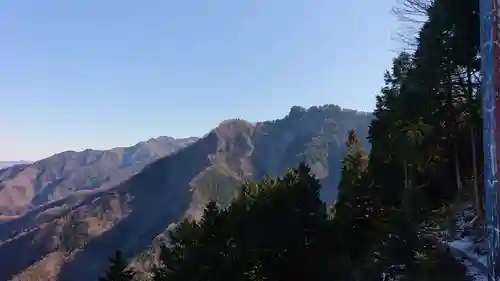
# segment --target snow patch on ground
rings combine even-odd
[[[487,252],[488,246],[484,238],[484,234],[482,229],[482,225],[479,219],[478,220],[476,209],[473,204],[469,204],[460,210],[456,215],[453,229],[448,229],[447,234],[441,237],[443,243],[447,245],[454,256],[458,260],[467,267],[469,275],[472,276],[472,280],[477,281],[488,281],[487,276],[488,272],[487,265]]]
[[[473,278],[474,281],[487,281],[486,255],[479,253],[480,249],[477,244],[477,243],[473,237],[464,237],[464,238],[447,242],[445,242],[450,248],[452,252],[455,256],[458,259],[467,267],[469,275]]]

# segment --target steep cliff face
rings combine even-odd
[[[112,187],[126,180],[139,171],[146,165],[157,159],[168,155],[194,142],[197,138],[177,139],[169,137],[159,137],[142,142],[130,147],[121,147],[103,151],[88,149],[80,152],[66,151],[30,164],[25,164],[13,166],[0,171],[0,215],[7,216],[18,215],[49,202],[63,198],[75,192],[100,188]]]
[[[359,137],[365,139],[371,115],[343,110],[335,106],[325,106],[306,109],[294,107],[284,119],[254,124],[241,120],[229,120],[222,123],[203,138],[172,155],[160,159],[146,166],[142,171],[123,183],[113,188],[79,193],[37,208],[16,219],[0,224],[0,260],[10,259],[8,265],[0,263],[0,280],[69,280],[74,281],[95,279],[104,269],[107,264],[107,258],[117,249],[122,249],[129,257],[134,259],[134,265],[146,271],[154,261],[155,247],[164,237],[165,230],[184,216],[199,217],[205,203],[212,199],[224,204],[230,202],[237,193],[243,181],[261,178],[266,175],[279,175],[288,168],[304,161],[310,165],[313,171],[324,183],[323,198],[327,201],[334,201],[342,156],[345,151],[343,142],[348,129],[357,128]],[[19,246],[31,244],[22,255],[11,255]]]

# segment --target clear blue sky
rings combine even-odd
[[[238,117],[253,121],[275,119],[284,116],[292,105],[306,106],[334,103],[344,107],[368,111],[374,108],[374,97],[382,86],[384,70],[390,67],[397,43],[392,39],[398,28],[398,22],[389,12],[396,0],[339,1],[335,0],[153,0],[143,1],[119,0],[91,0],[79,1],[57,0],[1,0],[0,5],[0,102],[0,160],[36,160],[64,150],[101,149],[128,145],[160,135],[170,135],[176,137],[201,136],[225,119]]]

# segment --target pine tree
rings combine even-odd
[[[324,252],[326,223],[326,208],[319,198],[320,185],[318,180],[312,176],[308,167],[302,163],[298,168],[289,170],[283,178],[269,179],[248,183],[242,189],[241,195],[225,209],[219,209],[215,202],[209,202],[206,206],[202,219],[197,223],[184,221],[176,230],[172,231],[169,245],[164,246],[160,258],[160,265],[154,272],[154,281],[227,280],[329,280],[325,274],[327,266],[326,261],[327,252]]]
[[[441,209],[451,209],[450,214],[458,210],[448,207],[457,203],[465,178],[477,178],[478,171],[474,171],[474,160],[464,161],[473,158],[470,146],[477,147],[470,137],[473,119],[466,117],[474,101],[474,83],[472,76],[477,58],[477,49],[474,40],[478,30],[472,31],[469,26],[460,22],[459,17],[470,24],[476,20],[475,0],[460,2],[447,0],[435,0],[424,10],[427,17],[418,35],[414,53],[403,53],[394,60],[393,69],[386,74],[386,85],[378,99],[374,120],[370,129],[372,148],[369,167],[378,193],[372,198],[381,211],[381,241],[379,249],[381,272],[401,280],[440,280],[439,268],[446,266],[448,271],[461,272],[455,279],[466,278],[463,266],[452,258],[446,247],[440,244],[438,234],[434,232],[435,226],[448,217],[442,215]]]
[[[373,266],[373,247],[376,243],[372,243],[378,239],[373,236],[376,232],[377,209],[374,203],[372,193],[374,190],[368,168],[368,155],[361,146],[361,142],[357,139],[355,129],[348,132],[346,144],[347,148],[347,154],[343,162],[341,181],[339,185],[339,193],[337,201],[335,205],[335,215],[332,221],[330,232],[330,237],[333,241],[331,250],[334,255],[333,261],[336,265],[334,272],[335,279],[342,280],[357,280],[363,276],[367,279]],[[368,263],[367,259],[372,261]]]
[[[128,269],[128,265],[126,261],[123,256],[121,251],[117,250],[115,253],[114,257],[110,258],[110,264],[109,268],[105,272],[104,276],[99,278],[99,281],[130,281],[134,280],[135,273],[132,270]]]

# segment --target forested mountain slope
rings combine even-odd
[[[158,137],[134,145],[130,147],[119,147],[104,151],[88,149],[80,152],[66,151],[38,161],[34,163],[17,165],[0,170],[0,216],[8,216],[18,215],[49,202],[63,198],[75,192],[115,186],[127,179],[155,160],[170,154],[194,142],[198,138],[176,139],[169,137]]]
[[[306,109],[294,106],[284,119],[253,124],[242,120],[226,120],[198,141],[170,156],[159,159],[125,182],[111,189],[76,194],[40,207],[31,211],[19,218],[0,225],[0,261],[9,258],[9,266],[0,265],[0,280],[31,280],[88,280],[96,277],[107,266],[107,258],[117,249],[123,249],[128,257],[140,254],[173,223],[186,216],[199,218],[206,203],[212,199],[225,206],[232,201],[243,181],[281,174],[302,161],[308,163],[324,185],[321,196],[332,203],[335,198],[342,159],[346,152],[344,144],[347,131],[355,127],[361,139],[366,139],[369,124],[372,119],[371,114],[342,109],[337,106],[330,105]]]

